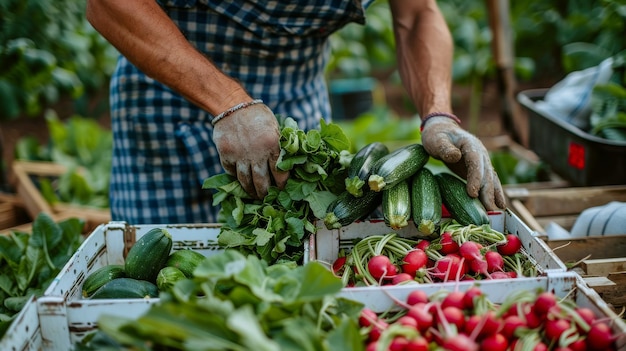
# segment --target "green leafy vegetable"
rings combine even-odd
[[[283,190],[271,186],[267,196],[261,200],[252,199],[243,189],[236,178],[227,174],[220,174],[204,180],[203,188],[215,190],[213,205],[221,205],[219,221],[223,224],[218,239],[219,243],[228,248],[235,248],[247,254],[253,254],[269,263],[288,261],[300,262],[303,254],[303,241],[307,236],[315,231],[314,219],[323,217],[329,204],[345,189],[346,170],[352,155],[349,151],[350,141],[338,125],[322,121],[319,130],[302,131],[293,118],[281,119],[281,136],[280,140],[281,152],[277,165],[282,170],[290,172],[290,177]]]
[[[81,219],[73,218],[56,223],[48,214],[40,213],[33,223],[32,233],[14,232],[8,235],[0,236],[0,286],[0,299],[4,302],[0,307],[0,337],[5,333],[16,315],[32,295],[40,296],[78,248],[82,241],[81,235],[84,223]]]
[[[363,304],[336,296],[343,287],[341,280],[320,263],[311,262],[303,266],[297,266],[291,263],[269,265],[255,256],[246,256],[234,250],[226,250],[208,258],[194,271],[195,279],[180,281],[143,315],[135,319],[127,319],[106,315],[101,316],[98,321],[99,331],[90,335],[77,345],[77,350],[152,350],[156,349],[179,350],[262,350],[266,351],[309,350],[363,350],[364,346],[357,322]]]

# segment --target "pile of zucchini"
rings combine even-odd
[[[397,230],[407,226],[412,221],[422,236],[428,237],[437,233],[442,216],[442,204],[447,209],[453,219],[463,225],[475,224],[476,225],[489,224],[489,218],[485,209],[480,201],[468,195],[465,181],[451,173],[444,172],[435,174],[425,166],[430,156],[421,144],[411,144],[390,152],[385,144],[378,142],[374,142],[365,146],[355,154],[349,166],[346,181],[346,189],[329,206],[323,222],[328,229],[337,229],[368,217],[380,206],[384,221],[390,228]]]
[[[192,250],[179,250],[171,252],[173,243],[171,235],[167,230],[160,228],[153,228],[135,242],[127,254],[124,265],[111,264],[103,266],[89,274],[83,283],[82,290],[83,297],[93,299],[138,298],[149,298],[158,297],[159,292],[168,289],[180,280],[193,277],[193,272],[198,265],[206,259],[204,255]]]

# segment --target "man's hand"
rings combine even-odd
[[[275,167],[280,153],[280,146],[279,141],[280,135],[278,123],[272,111],[265,104],[256,104],[238,110],[216,122],[214,126],[213,137],[222,165],[227,173],[237,177],[243,188],[253,197],[261,199],[266,195],[272,182],[280,188],[284,187],[288,177],[288,172],[280,171]]]
[[[498,177],[492,166],[488,152],[480,140],[470,133],[464,130],[452,119],[442,116],[437,116],[428,119],[422,131],[422,143],[426,150],[431,156],[444,162],[453,172],[467,180],[467,192],[472,197],[478,197],[488,211],[507,207],[502,187]]]

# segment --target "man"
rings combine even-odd
[[[261,198],[271,185],[283,186],[289,176],[275,167],[279,152],[279,132],[275,114],[293,117],[303,129],[317,128],[321,118],[329,118],[330,111],[323,71],[329,54],[328,35],[350,22],[365,23],[364,10],[372,0],[312,0],[308,1],[254,0],[117,0],[87,0],[87,17],[94,27],[123,54],[111,82],[111,105],[114,154],[111,184],[111,210],[113,220],[124,220],[134,224],[208,222],[216,220],[216,209],[211,206],[210,194],[201,189],[201,181],[210,176],[225,171],[237,177],[247,192]],[[482,143],[459,126],[459,121],[452,113],[450,104],[452,43],[447,26],[434,0],[390,0],[400,72],[405,86],[423,120],[422,143],[432,156],[445,161],[452,170],[468,179],[468,194],[479,198],[488,209],[504,208],[505,202],[501,186]]]

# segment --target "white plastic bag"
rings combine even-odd
[[[591,108],[590,103],[593,87],[597,85],[607,83],[613,74],[613,58],[607,58],[597,66],[591,67],[584,70],[572,72],[548,90],[543,100],[537,101],[535,107],[545,113],[570,123],[583,130],[588,130],[590,125]]]

